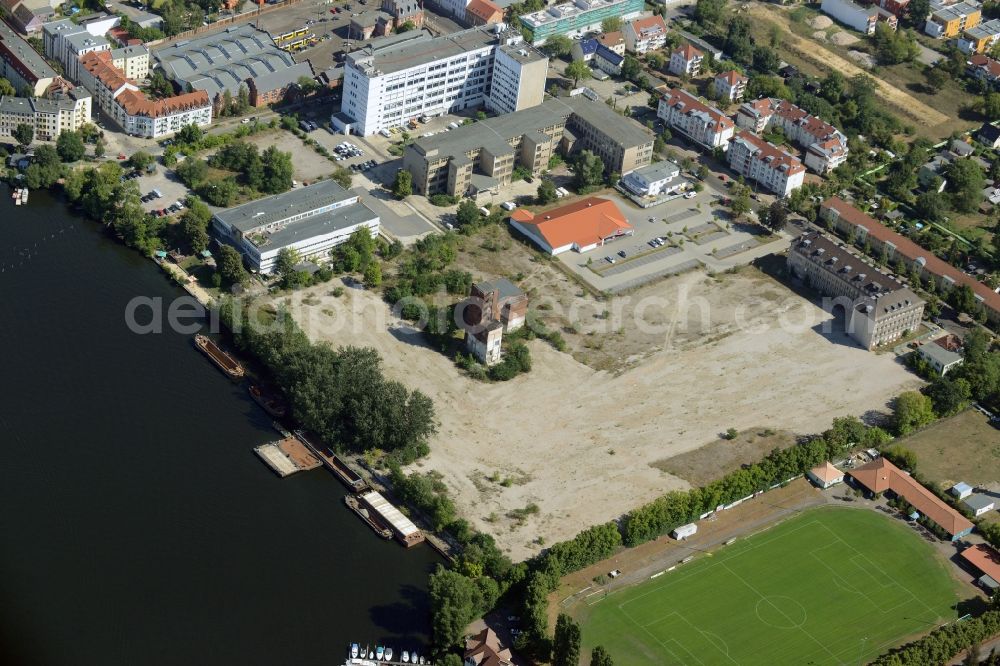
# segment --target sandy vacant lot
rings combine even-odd
[[[652,467],[651,463],[708,444],[729,426],[741,429],[765,427],[805,434],[826,429],[833,417],[884,408],[887,399],[919,383],[889,355],[876,355],[847,344],[839,333],[827,339],[818,329],[828,315],[763,274],[749,270],[720,279],[692,273],[672,279],[631,296],[629,311],[659,324],[657,351],[621,374],[595,370],[537,340],[529,343],[535,364],[531,373],[506,383],[482,383],[464,378],[447,357],[425,346],[420,335],[409,334],[376,294],[352,287],[341,298],[331,297],[329,284],[282,298],[312,338],[338,345],[368,345],[380,351],[388,374],[433,397],[440,422],[439,433],[431,443],[432,454],[417,467],[440,472],[467,519],[494,536],[514,558],[524,558],[539,549],[538,536],[547,544],[571,537],[584,527],[613,518],[672,489],[687,488],[688,482]],[[507,513],[535,504],[539,511],[520,521]]]

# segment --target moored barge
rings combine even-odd
[[[199,334],[194,337],[194,342],[197,348],[203,353],[221,370],[234,381],[242,379],[245,375],[245,370],[242,364],[222,349],[212,340],[206,336]]]

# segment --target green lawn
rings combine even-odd
[[[577,614],[581,620],[585,656],[597,644],[605,645],[617,665],[650,664],[716,665],[849,664],[866,663],[892,645],[958,617],[953,607],[958,598],[959,584],[950,574],[947,562],[903,522],[861,509],[819,508],[709,555],[696,553],[698,559],[640,585],[602,598],[596,595]]]

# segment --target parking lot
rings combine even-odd
[[[716,272],[749,262],[761,255],[783,250],[788,240],[757,236],[750,225],[731,224],[724,209],[715,205],[721,195],[711,190],[706,190],[690,198],[681,197],[647,209],[640,209],[616,193],[601,196],[614,200],[633,227],[635,233],[585,253],[565,252],[557,258],[568,268],[597,290],[612,293],[624,291],[663,277],[702,267]]]

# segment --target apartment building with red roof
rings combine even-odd
[[[510,224],[543,250],[554,256],[572,250],[583,253],[623,237],[632,235],[634,230],[623,213],[613,201],[596,197],[589,197],[576,202],[537,214],[521,208],[514,210],[510,217]]]
[[[973,277],[966,274],[904,236],[886,227],[858,209],[838,197],[833,197],[823,202],[820,212],[821,216],[841,232],[849,234],[853,230],[860,242],[868,240],[873,252],[880,253],[884,247],[890,264],[900,259],[908,270],[918,269],[923,280],[934,280],[940,289],[947,290],[960,285],[968,286],[972,291],[977,302],[983,307],[987,317],[992,322],[1000,322],[1000,295]]]
[[[736,125],[759,134],[771,128],[780,128],[788,139],[805,149],[805,166],[819,173],[825,173],[839,166],[846,160],[848,153],[847,137],[833,126],[788,101],[774,98],[763,98],[742,104],[736,116]]]
[[[79,72],[81,84],[93,92],[95,103],[129,134],[154,139],[177,131],[189,124],[205,127],[211,124],[212,114],[212,105],[207,92],[201,90],[158,100],[149,99],[134,82],[125,77],[124,73],[113,64],[111,51],[97,51],[81,55]]]
[[[694,141],[709,149],[718,148],[727,149],[735,131],[735,126],[732,120],[717,108],[709,106],[690,93],[680,88],[668,89],[667,94],[660,100],[656,115],[672,128],[682,133]]]
[[[768,190],[782,197],[787,196],[802,185],[806,169],[797,158],[750,132],[740,130],[732,140],[728,152],[729,167],[749,180],[755,181]]]
[[[627,50],[633,53],[642,54],[662,48],[666,45],[667,28],[662,17],[654,15],[631,21],[626,24],[624,30],[624,37]]]
[[[983,54],[978,53],[971,56],[968,61],[968,71],[971,75],[995,86],[1000,82],[1000,62]]]
[[[597,42],[612,51],[620,55],[624,56],[626,49],[626,42],[622,31],[611,31],[613,32],[602,33],[596,37]]]
[[[974,524],[928,489],[882,456],[873,461],[848,472],[853,479],[876,495],[889,491],[905,500],[917,511],[935,523],[951,536],[952,542],[973,532]]]
[[[702,52],[690,44],[685,44],[672,52],[668,67],[669,72],[677,76],[695,76],[700,73],[703,56]]]
[[[748,81],[747,77],[735,70],[729,70],[729,71],[718,73],[713,81],[713,86],[717,97],[721,100],[728,102],[733,102],[738,101],[743,97]]]
[[[504,15],[503,9],[489,0],[471,0],[465,9],[466,21],[471,25],[489,25],[502,22]]]

